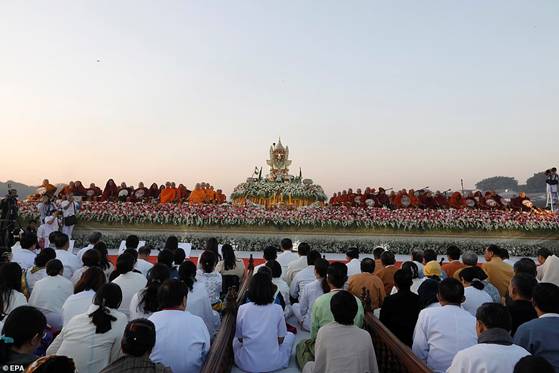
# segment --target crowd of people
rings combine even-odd
[[[463,252],[456,246],[448,247],[445,261],[432,250],[413,250],[409,261],[397,264],[394,252],[375,247],[371,257],[364,257],[355,247],[346,251],[346,260],[330,262],[307,243],[300,243],[294,252],[291,239],[283,239],[278,247],[270,246],[263,249],[264,263],[254,269],[245,299],[238,309],[232,347],[235,364],[245,372],[268,372],[288,367],[294,349],[297,364],[304,373],[332,372],[378,372],[378,362],[371,336],[363,328],[366,312],[372,311],[388,329],[434,372],[553,372],[559,370],[559,259],[547,249],[539,249],[536,261],[523,257],[511,265],[506,250],[490,244],[484,252],[485,262],[481,265],[475,252]],[[220,247],[216,238],[210,238],[196,264],[187,258],[176,237],[169,237],[154,264],[150,258],[156,249],[150,246],[140,246],[140,237],[129,235],[115,265],[110,260],[101,232],[91,234],[88,245],[72,253],[67,234],[57,231],[52,232],[47,246],[39,248],[36,234],[26,230],[0,266],[0,364],[3,370],[37,372],[198,372],[203,365],[213,340],[220,329],[224,297],[231,286],[240,286],[248,272],[229,243]],[[296,330],[308,330],[310,337],[295,344]]]

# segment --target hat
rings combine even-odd
[[[55,217],[51,215],[52,216],[48,216],[44,218],[44,220],[46,224],[50,224],[54,222]]]
[[[436,276],[440,277],[442,273],[442,269],[440,265],[437,261],[429,261],[424,267],[423,271],[425,276],[427,277]]]

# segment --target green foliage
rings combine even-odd
[[[545,183],[546,177],[544,172],[539,172],[541,173],[536,173],[531,177],[527,179],[526,186],[526,192],[532,193],[541,192],[545,192],[546,188],[546,184]]]
[[[487,178],[476,183],[476,188],[482,191],[500,190],[507,189],[514,191],[518,191],[518,181],[514,177],[498,176]]]

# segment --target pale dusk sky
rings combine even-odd
[[[235,185],[245,180],[256,166],[265,166],[269,147],[280,135],[284,144],[290,146],[293,175],[302,167],[303,175],[322,185],[328,194],[349,187],[373,186],[441,189],[458,188],[463,177],[466,189],[482,178],[497,175],[514,176],[522,183],[535,172],[559,164],[559,1],[297,1],[156,1],[126,0],[0,1],[0,181],[10,179],[38,185],[45,176],[55,183],[79,179],[85,183],[94,182],[103,186],[109,177],[132,184],[173,180],[191,187],[196,181],[208,181],[229,194]]]

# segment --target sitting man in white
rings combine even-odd
[[[287,270],[284,274],[284,279],[289,286],[293,279],[298,272],[306,267],[307,267],[307,256],[311,249],[309,243],[301,242],[298,247],[298,253],[299,257],[288,264]]]
[[[461,303],[465,300],[463,285],[457,280],[453,278],[448,278],[440,282],[437,297],[441,307],[423,309],[419,315],[414,332],[412,349],[415,355],[426,363],[428,367],[436,373],[446,371],[451,364],[452,360],[458,351],[475,345],[477,341],[476,328],[476,320],[471,314],[460,307]]]
[[[310,331],[311,327],[311,311],[315,300],[326,292],[330,292],[328,286],[324,283],[328,268],[329,262],[325,259],[319,258],[321,259],[316,260],[314,266],[316,279],[312,282],[306,285],[303,290],[298,303],[295,303],[292,307],[293,313],[304,330]]]
[[[306,285],[312,282],[316,279],[315,274],[314,265],[315,261],[321,258],[321,256],[319,252],[315,250],[311,250],[307,256],[307,266],[298,272],[294,277],[290,285],[290,296],[292,300],[297,300],[300,296],[305,286]]]
[[[56,258],[60,260],[64,267],[64,271],[63,275],[68,279],[71,279],[75,271],[77,271],[82,265],[81,261],[79,260],[77,256],[68,251],[69,249],[69,236],[63,233],[57,233],[54,240],[55,246]]]
[[[37,246],[37,237],[35,234],[28,232],[24,232],[20,238],[20,248],[12,248],[12,262],[15,262],[19,264],[23,270],[27,270],[33,266],[36,255],[35,250]]]
[[[353,275],[361,273],[361,269],[359,257],[359,252],[358,248],[351,248],[347,250],[346,255],[346,259],[349,261],[346,263],[348,271],[347,276],[349,277]]]
[[[147,280],[145,276],[140,273],[133,271],[135,263],[135,258],[132,253],[125,252],[119,256],[117,260],[116,271],[119,274],[112,282],[120,286],[122,293],[122,301],[118,310],[123,313],[128,317],[130,317],[130,304],[132,299],[135,294],[146,286]]]
[[[353,373],[359,373],[364,372],[375,373],[379,372],[374,348],[369,333],[354,325],[353,322],[358,310],[357,300],[350,292],[340,290],[330,299],[330,307],[335,321],[324,326],[318,331],[315,347],[315,360],[305,364],[303,373],[336,373],[340,372]]]
[[[161,310],[152,314],[148,319],[155,324],[156,334],[156,342],[150,356],[151,360],[156,363],[160,363],[171,368],[173,372],[199,372],[210,349],[210,336],[202,318],[193,315],[186,309],[187,299],[187,288],[183,281],[176,279],[168,279],[158,289],[158,302]]]
[[[476,326],[476,330],[478,337],[478,344],[458,352],[454,358],[450,367],[446,372],[453,373],[475,373],[479,372],[508,373],[513,371],[516,363],[523,357],[531,354],[523,348],[514,344],[510,332],[512,323],[510,313],[506,307],[497,303],[485,303],[477,309],[476,317],[477,319]]]

